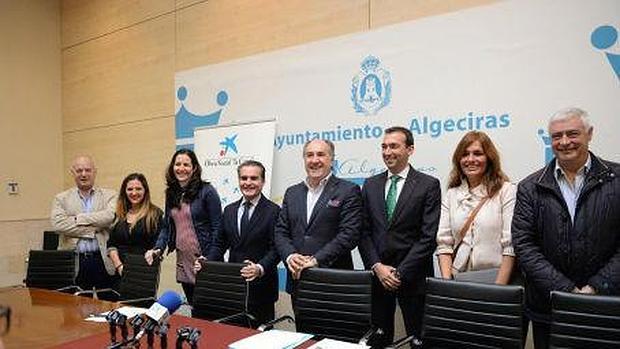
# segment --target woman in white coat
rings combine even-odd
[[[448,189],[442,201],[441,216],[437,236],[439,262],[442,277],[448,279],[454,278],[458,273],[491,269],[488,274],[496,284],[509,284],[515,262],[515,256],[511,241],[511,224],[516,194],[516,185],[510,182],[501,169],[499,153],[490,138],[484,132],[472,131],[465,134],[457,146],[452,158],[453,167],[449,179]]]

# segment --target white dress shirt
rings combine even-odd
[[[237,211],[237,226],[239,234],[241,234],[241,221],[245,208],[244,204],[248,201],[244,196]],[[251,219],[253,213],[261,198],[261,195],[256,196],[253,200],[250,200],[251,206],[250,204],[248,215],[248,219]]]
[[[387,177],[388,175],[387,180],[385,186],[385,195],[384,199],[388,200],[387,199],[387,197],[391,183],[391,176],[395,175],[399,175],[399,180],[397,182],[397,189],[396,202],[398,202],[398,199],[403,188],[408,174],[410,169],[410,165],[407,165],[404,170],[399,173],[394,174],[389,171],[388,170]]]
[[[310,186],[307,178],[304,182],[308,190],[307,193],[307,203],[306,201],[307,207],[307,223],[309,223],[313,210],[325,187],[329,179],[330,179],[332,175],[330,172],[325,178],[321,179],[318,185],[314,188]]]

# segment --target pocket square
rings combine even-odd
[[[328,201],[327,204],[328,207],[340,207],[342,201],[334,199]]]

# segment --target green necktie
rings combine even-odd
[[[397,183],[400,178],[398,175],[393,175],[389,178],[391,182],[386,199],[386,210],[387,214],[388,222],[391,221],[395,208],[397,200]]]

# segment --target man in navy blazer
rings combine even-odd
[[[419,339],[424,305],[425,278],[433,274],[432,256],[436,247],[436,235],[440,214],[441,193],[439,181],[435,178],[417,171],[409,164],[409,157],[414,153],[414,143],[412,134],[408,129],[401,127],[387,128],[381,145],[383,160],[388,170],[367,179],[364,184],[362,191],[364,207],[364,221],[359,249],[366,268],[374,271],[373,304],[373,320],[375,325],[383,329],[385,344],[393,341],[395,305],[397,299],[401,309],[406,330],[408,335],[415,334]]]
[[[288,188],[285,193],[281,210],[275,230],[275,243],[282,260],[285,261],[289,272],[287,280],[287,291],[292,294],[293,288],[292,279],[298,279],[303,269],[314,267],[348,269],[353,269],[351,251],[358,243],[361,224],[361,199],[359,186],[338,178],[332,174],[331,169],[334,156],[334,144],[327,140],[314,139],[306,143],[303,148],[303,155],[307,177],[304,181]]]
[[[259,161],[250,160],[242,163],[237,170],[240,189],[243,195],[241,199],[225,207],[221,224],[207,256],[207,260],[222,261],[226,250],[230,249],[229,262],[246,263],[240,271],[241,275],[250,282],[249,295],[249,312],[257,318],[256,324],[261,324],[273,319],[275,314],[274,305],[278,298],[278,281],[277,266],[279,259],[273,241],[273,233],[280,207],[262,195],[265,178],[265,168]]]

